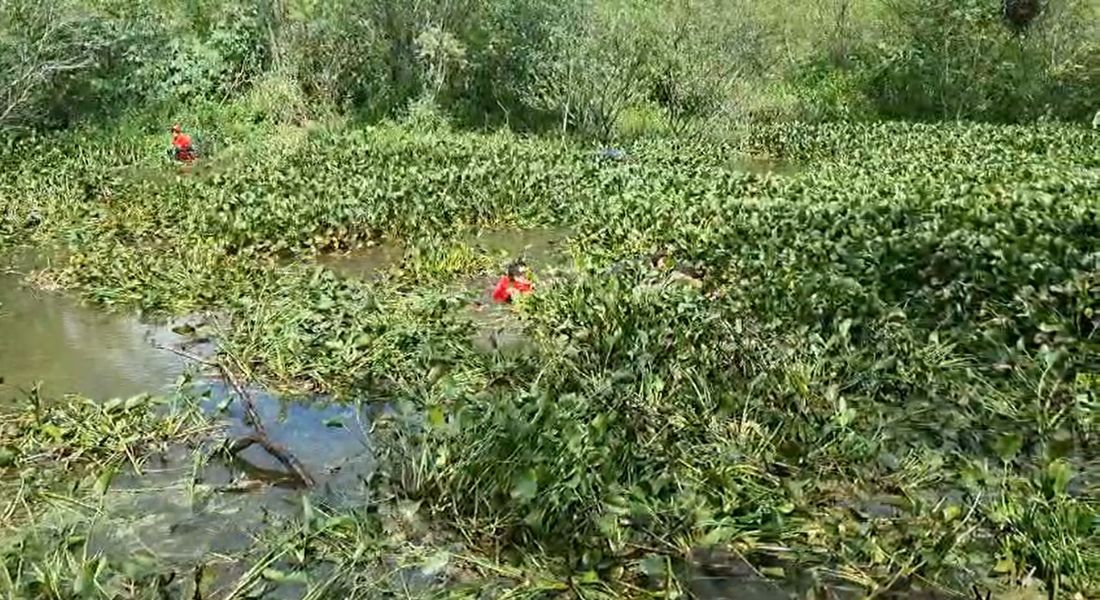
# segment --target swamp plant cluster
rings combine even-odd
[[[1100,592],[1096,375],[1100,365],[1100,133],[1076,125],[880,124],[763,125],[733,144],[639,140],[612,161],[576,144],[515,136],[317,126],[236,164],[211,160],[184,173],[157,162],[156,136],[89,129],[20,141],[0,171],[0,248],[29,243],[62,256],[49,279],[97,304],[165,313],[218,311],[228,324],[217,343],[241,377],[277,388],[330,394],[336,400],[387,406],[373,427],[377,469],[358,505],[328,506],[320,498],[256,543],[232,598],[293,584],[310,598],[382,595],[403,567],[422,566],[421,591],[462,595],[491,590],[586,597],[706,594],[700,582],[745,568],[789,593],[954,597],[974,590],[1089,598]],[[473,343],[483,323],[470,305],[507,258],[463,241],[465,232],[505,228],[563,230],[564,268],[535,270],[536,292],[510,309],[524,342],[506,351]],[[17,596],[138,595],[185,584],[179,578],[130,575],[114,563],[94,562],[87,588],[64,589],[37,575],[51,557],[5,541],[3,582]],[[402,259],[370,278],[346,277],[313,263],[315,254],[400,240]],[[790,164],[783,174],[746,172],[736,159],[746,153]],[[5,478],[26,455],[7,450]]]

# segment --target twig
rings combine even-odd
[[[227,448],[228,453],[236,455],[254,444],[259,445],[285,467],[307,487],[312,487],[316,482],[302,464],[286,448],[272,440],[268,434],[251,396],[230,370],[221,362],[209,360],[185,351],[159,345],[157,347],[192,361],[216,368],[234,391],[240,400],[245,412],[244,422],[253,428],[254,433],[234,441]]]

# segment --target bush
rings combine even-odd
[[[89,100],[87,89],[112,40],[104,38],[100,23],[74,3],[66,2],[41,4],[22,0],[5,0],[0,16],[0,128],[32,125],[63,108],[62,95],[68,102],[81,103]]]
[[[1071,0],[1057,4],[1022,34],[1005,25],[1000,12],[991,3],[974,0],[897,0],[889,4],[886,28],[887,45],[877,58],[867,90],[880,115],[891,118],[942,119],[972,119],[1015,123],[1047,115],[1067,119],[1084,119],[1089,108],[1082,98],[1094,95],[1100,71],[1096,36],[1088,36],[1088,5]]]

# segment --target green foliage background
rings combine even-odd
[[[250,567],[232,587],[243,596],[292,577],[314,597],[376,597],[393,563],[445,540],[465,567],[444,572],[438,593],[476,596],[483,588],[539,597],[681,597],[696,593],[699,549],[726,552],[793,590],[823,598],[844,587],[867,597],[958,597],[975,587],[1085,598],[1100,591],[1096,393],[1076,384],[1100,366],[1100,133],[1087,125],[1100,104],[1100,5],[1086,0],[1052,0],[1022,33],[1004,25],[1000,2],[931,0],[754,2],[747,0],[137,0],[0,1],[0,249],[28,243],[58,256],[48,280],[101,306],[157,313],[215,312],[231,324],[216,341],[243,378],[269,387],[387,404],[372,433],[380,467],[357,506],[322,506],[324,494],[304,496],[302,514],[237,559]],[[76,554],[65,541],[91,517],[78,505],[61,531],[3,521],[0,589],[18,597],[160,597],[186,589],[176,575],[194,567]],[[510,315],[527,342],[514,351],[478,349],[469,282],[498,274],[500,257],[465,241],[470,232],[507,228],[567,230],[566,270],[548,276]],[[2,430],[6,468],[33,466],[12,488],[64,486],[34,457],[78,450],[95,464],[100,438],[125,451],[177,437],[171,428],[143,438],[133,433],[168,423],[140,406],[77,404]],[[369,280],[343,277],[312,262],[317,254],[398,240],[403,251],[395,265]],[[165,125],[179,121],[195,134],[206,157],[182,173],[164,163]],[[737,161],[748,154],[789,164],[788,173],[749,172]],[[397,514],[431,523],[414,541],[393,524]],[[591,146],[614,139],[628,159],[600,160]]]
[[[1093,116],[1100,79],[1100,7],[1086,0],[1050,0],[1026,32],[1016,32],[1002,20],[1000,2],[988,0],[935,0],[751,2],[744,0],[566,0],[416,0],[411,2],[278,0],[145,0],[123,2],[112,0],[3,0],[0,21],[0,87],[16,107],[0,118],[0,127],[50,127],[100,115],[122,115],[132,108],[165,110],[201,100],[225,103],[267,81],[298,99],[293,105],[256,116],[263,119],[292,120],[337,110],[373,121],[401,114],[424,99],[449,119],[464,126],[556,129],[601,137],[638,131],[638,112],[654,114],[642,128],[651,131],[713,130],[756,120],[826,120],[881,117],[930,120],[952,118],[1018,123],[1039,117],[1082,121]]]

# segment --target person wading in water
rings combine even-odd
[[[169,152],[173,159],[185,164],[189,164],[195,159],[195,153],[190,135],[182,132],[182,127],[178,124],[171,126],[172,140],[172,147]]]
[[[506,274],[500,278],[492,292],[492,298],[494,302],[501,303],[511,303],[514,297],[520,294],[528,293],[532,291],[533,287],[530,281],[524,276],[525,266],[520,260],[509,265]]]

